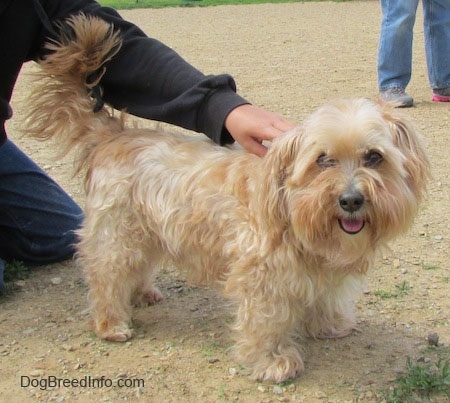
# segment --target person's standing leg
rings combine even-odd
[[[402,95],[398,90],[405,90],[411,78],[412,64],[412,53],[413,31],[416,16],[416,12],[419,0],[381,0],[382,16],[381,29],[378,53],[378,85],[381,97],[388,101],[396,99],[389,99],[389,96],[392,92],[394,98],[399,98],[398,101],[406,103],[402,106],[412,106],[413,102],[412,97],[401,99]]]
[[[423,0],[424,18],[424,25],[425,47],[429,78],[430,84],[433,90],[433,96],[431,100],[441,102],[450,102],[450,1],[446,0]]]
[[[75,252],[76,236],[74,231],[80,227],[83,219],[83,213],[81,209],[62,188],[58,185],[41,169],[9,140],[0,147],[0,259],[8,261],[14,259],[33,264],[45,264],[63,260],[72,256]],[[0,274],[0,291],[4,286],[2,272]]]

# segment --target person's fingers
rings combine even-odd
[[[295,128],[296,126],[297,125],[292,122],[281,118],[280,119],[275,121],[274,123],[274,127],[282,133],[284,133]]]
[[[253,153],[261,157],[267,153],[267,148],[261,143],[264,141],[272,141],[285,132],[295,127],[293,123],[276,114],[254,106],[250,104],[246,104],[238,107],[231,111],[225,121],[225,126],[236,141],[248,151]]]
[[[246,141],[240,142],[241,146],[251,153],[252,153],[260,157],[264,157],[266,154],[268,150],[261,142],[255,139],[251,138],[247,138]]]
[[[258,137],[258,139],[271,141],[278,137],[284,133],[294,128],[296,126],[292,123],[287,121],[284,121],[280,122],[274,122],[274,124],[269,126],[264,127],[264,128],[260,133]]]

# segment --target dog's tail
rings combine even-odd
[[[113,132],[117,132],[117,126],[123,126],[121,120],[112,117],[110,112],[103,105],[99,83],[105,72],[107,62],[119,51],[121,44],[119,33],[109,24],[98,18],[81,14],[70,18],[60,25],[60,34],[58,38],[45,44],[47,54],[40,62],[42,69],[37,75],[37,84],[31,95],[30,110],[27,116],[27,134],[43,140],[55,137],[63,148],[65,154],[74,147],[80,146],[81,152],[85,157],[93,147]],[[81,165],[84,158],[79,154]]]

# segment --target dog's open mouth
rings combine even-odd
[[[365,224],[365,223],[364,219],[358,218],[343,218],[339,219],[339,224],[342,230],[347,233],[350,234],[356,234],[362,230]]]

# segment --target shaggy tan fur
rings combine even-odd
[[[86,168],[86,219],[79,235],[78,257],[85,271],[95,334],[102,338],[123,342],[132,336],[130,325],[133,304],[137,302],[157,302],[162,296],[152,283],[157,266],[169,263],[187,271],[194,282],[224,284],[225,295],[237,303],[234,352],[238,361],[249,368],[252,378],[279,382],[295,376],[304,371],[299,336],[344,337],[355,327],[353,304],[376,252],[388,241],[407,230],[417,212],[429,173],[429,165],[419,136],[411,122],[390,105],[381,105],[365,99],[336,100],[319,108],[299,127],[274,141],[266,157],[261,159],[242,150],[219,147],[203,136],[192,136],[128,127],[105,109],[92,113],[94,102],[87,93],[100,79],[109,59],[120,48],[120,39],[107,24],[97,19],[80,16],[67,21],[73,33],[62,36],[59,42],[47,45],[52,53],[43,60],[41,83],[31,101],[30,132],[41,139],[56,136],[66,149],[79,147],[79,165]],[[97,82],[85,83],[94,71]]]

